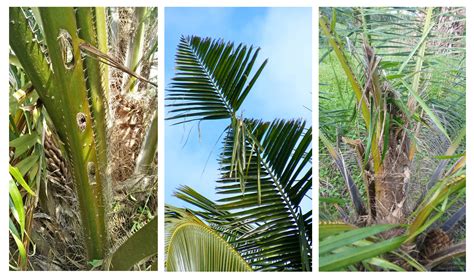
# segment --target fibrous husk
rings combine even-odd
[[[422,255],[426,258],[428,258],[433,255],[437,252],[452,245],[452,241],[451,238],[448,233],[444,232],[443,230],[438,228],[428,232],[423,242],[422,248],[423,246]]]
[[[110,132],[110,143],[112,179],[113,185],[117,182],[125,181],[133,174],[135,167],[136,159],[140,150],[143,138],[150,123],[150,118],[153,112],[156,108],[156,98],[145,92],[141,92],[124,94],[119,93],[113,97],[112,106],[115,120]]]
[[[134,17],[134,8],[126,7],[117,8],[118,18],[118,22],[117,26],[118,30],[116,30],[117,34],[112,34],[112,36],[119,37],[108,41],[114,43],[109,46],[112,55],[116,60],[119,64],[125,65],[125,59],[127,54],[129,42],[131,37],[130,34],[133,34],[135,28],[133,19]],[[124,74],[121,70],[113,68],[111,71],[111,83],[110,87],[113,92],[122,92],[123,78]]]
[[[34,212],[33,217],[31,238],[36,248],[36,252],[29,258],[33,269],[38,270],[84,270],[86,266],[85,250],[83,246],[78,204],[67,165],[55,136],[48,131],[46,134],[44,143],[46,164],[47,173],[46,178],[46,182],[41,185],[39,196],[39,205]]]

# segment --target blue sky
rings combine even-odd
[[[266,58],[270,60],[240,109],[245,117],[252,117],[270,121],[276,118],[302,118],[311,124],[311,112],[304,107],[311,108],[311,41],[311,8],[165,8],[165,80],[168,87],[174,74],[174,55],[181,35],[194,35],[219,39],[261,47],[256,65],[260,65]],[[184,206],[185,204],[171,195],[179,185],[188,185],[213,200],[217,199],[214,189],[218,175],[218,164],[217,160],[221,145],[219,138],[225,127],[229,124],[229,120],[220,120],[182,125],[172,126],[170,121],[165,121],[165,202],[177,206]],[[312,206],[308,199],[302,206],[307,210]]]

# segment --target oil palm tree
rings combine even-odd
[[[125,65],[109,54],[108,28],[113,25],[112,10],[98,7],[67,8],[43,8],[11,7],[10,12],[10,151],[10,171],[12,178],[10,182],[10,236],[16,248],[10,250],[10,268],[15,269],[84,269],[92,267],[106,269],[129,269],[141,261],[157,254],[157,221],[153,216],[131,237],[115,241],[109,232],[115,197],[111,188],[110,169],[110,142],[114,116],[109,109],[112,95],[109,80],[109,70],[114,69],[130,75],[127,93],[137,89],[139,82],[154,83],[136,72],[143,66],[150,64],[152,54],[144,52],[145,22],[156,21],[155,9],[139,8],[131,15],[136,16],[138,37],[131,44],[129,64]],[[151,166],[157,145],[150,144],[155,147],[143,152],[137,168],[141,172],[144,165]],[[147,129],[151,131],[146,137],[152,141],[157,130]],[[63,251],[74,252],[74,258],[68,258]],[[31,245],[37,248],[37,253],[31,255]],[[31,261],[33,257],[38,261]]]
[[[455,257],[462,257],[465,252],[464,240],[454,246],[448,231],[464,216],[465,166],[464,140],[465,134],[465,95],[463,9],[427,8],[423,9],[372,8],[321,9],[320,20],[322,54],[319,62],[335,59],[340,66],[331,65],[334,75],[333,86],[326,83],[328,79],[321,78],[321,88],[334,88],[337,93],[331,94],[321,89],[320,138],[326,149],[320,152],[332,157],[350,196],[352,208],[346,212],[343,200],[322,197],[323,204],[334,204],[339,216],[333,214],[321,215],[324,221],[320,226],[320,270],[357,269],[424,270],[433,268]],[[325,109],[332,98],[346,99],[351,96],[343,109]],[[433,174],[422,179],[423,174],[416,169],[420,164],[433,170]],[[443,154],[432,145],[434,139],[438,139],[437,144],[446,149]],[[439,160],[437,167],[431,167],[426,157]],[[348,157],[354,158],[355,167],[346,162]],[[452,112],[450,108],[458,106],[459,110]],[[358,178],[351,177],[353,172],[359,174]],[[335,123],[342,129],[333,129]],[[351,152],[342,153],[343,148]],[[357,182],[363,185],[359,190]],[[337,71],[345,76],[337,76]],[[450,31],[444,36],[447,27]],[[443,99],[444,103],[435,100]]]
[[[168,120],[178,124],[193,121],[209,121],[224,120],[228,122],[219,159],[220,175],[215,189],[221,198],[215,202],[208,199],[189,186],[181,186],[175,193],[176,197],[192,205],[197,209],[179,208],[170,205],[166,206],[166,267],[168,271],[258,271],[311,270],[311,256],[312,238],[311,233],[312,211],[302,212],[301,202],[312,188],[311,147],[312,128],[301,120],[289,120],[277,119],[270,122],[242,117],[239,109],[265,67],[267,60],[253,70],[260,49],[230,42],[193,36],[187,37],[182,36],[178,46],[176,56],[176,74],[169,87],[167,97],[170,116]]]

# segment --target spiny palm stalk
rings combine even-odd
[[[21,78],[17,83],[31,80],[25,99],[31,104],[33,115],[15,111],[15,118],[11,119],[11,146],[14,150],[11,164],[20,167],[20,175],[13,176],[18,183],[23,184],[21,178],[25,177],[36,193],[46,216],[54,212],[54,207],[60,205],[46,192],[48,178],[54,182],[56,189],[72,187],[75,192],[72,202],[77,198],[80,218],[80,230],[74,233],[74,238],[80,238],[87,253],[85,257],[94,268],[104,264],[101,268],[129,269],[140,260],[156,253],[156,222],[151,222],[142,228],[155,233],[138,233],[124,242],[143,241],[150,244],[134,251],[120,247],[110,241],[108,216],[112,213],[112,197],[109,160],[110,154],[109,139],[109,125],[112,121],[109,110],[109,66],[118,68],[141,81],[150,82],[118,62],[108,54],[107,27],[107,12],[105,8],[16,8],[10,8],[10,42],[12,61],[11,71]],[[20,252],[26,250],[31,238],[24,238],[24,231],[31,233],[32,217],[36,205],[31,203],[27,206],[30,216],[24,229],[25,219],[15,218],[22,228],[20,233],[15,230],[15,223],[10,224],[13,238],[21,236],[22,245],[17,245]],[[17,266],[24,270],[28,268],[27,258],[21,253],[21,259]],[[13,159],[21,155],[29,166],[23,167]],[[42,244],[46,251],[55,245],[46,240]],[[143,41],[132,46],[143,49]],[[148,149],[152,157],[156,153],[156,149]],[[12,213],[14,217],[19,207],[14,207]],[[135,59],[133,66],[137,69],[139,62]],[[74,262],[76,268],[86,264]],[[18,100],[25,91],[18,91]],[[133,256],[124,259],[123,253]],[[142,9],[152,13],[153,9]],[[49,193],[60,193],[55,189]],[[43,241],[40,234],[36,239]],[[23,123],[29,123],[26,129]]]
[[[311,129],[301,120],[276,120],[269,122],[239,116],[239,109],[267,63],[267,59],[253,71],[259,49],[217,40],[193,36],[181,37],[176,56],[176,75],[169,87],[167,97],[170,116],[167,120],[174,120],[176,124],[197,121],[222,119],[228,121],[221,155],[219,159],[221,173],[216,191],[221,197],[216,204],[189,187],[182,187],[177,190],[176,196],[196,207],[196,210],[167,207],[166,228],[166,269],[171,270],[204,271],[243,271],[247,270],[262,271],[290,270],[310,271],[312,262],[311,253],[311,211],[303,212],[300,204],[312,187],[311,154]]]
[[[445,218],[444,213],[458,201],[463,204],[465,185],[465,153],[454,154],[463,144],[465,133],[463,124],[465,117],[462,111],[450,119],[442,112],[443,107],[430,104],[431,100],[440,97],[435,90],[439,88],[450,88],[452,95],[442,96],[447,102],[458,96],[465,101],[465,92],[452,92],[456,90],[464,90],[462,76],[448,76],[464,66],[463,39],[456,37],[452,45],[446,48],[441,47],[435,29],[442,29],[443,19],[459,9],[445,11],[434,8],[405,10],[393,8],[360,9],[322,10],[320,17],[321,34],[327,51],[320,60],[336,58],[342,68],[331,65],[334,75],[341,70],[347,79],[350,90],[345,91],[354,99],[345,106],[353,113],[340,114],[339,125],[347,132],[338,131],[335,148],[328,136],[333,130],[325,119],[325,110],[321,109],[320,138],[342,175],[352,201],[355,216],[351,216],[338,206],[342,219],[363,228],[342,227],[329,234],[320,244],[320,269],[325,270],[337,270],[341,268],[357,268],[352,265],[359,262],[359,268],[369,269],[423,269],[423,265],[433,267],[433,261],[440,265],[442,255],[435,253],[450,247],[450,239],[435,221]],[[429,150],[423,150],[423,137],[427,134],[432,137],[441,137],[449,146],[434,172],[423,191],[416,189],[411,181],[420,173],[415,172],[415,163],[421,162],[423,156],[434,156]],[[342,143],[352,149],[358,169],[348,165],[345,158],[353,156],[340,153]],[[359,173],[364,187],[366,200],[362,199],[357,184],[350,174],[355,171]],[[334,80],[338,94],[342,99],[344,94],[339,77]],[[320,230],[331,230],[339,224],[321,224]],[[462,244],[454,252],[448,249],[452,255],[462,256]],[[452,69],[434,63],[452,63]],[[384,258],[374,257],[387,252],[393,253]],[[458,214],[450,223],[456,222],[464,215]],[[357,127],[352,132],[348,130],[352,125]],[[341,38],[341,33],[347,36],[345,42]],[[386,31],[387,26],[393,26],[390,32]],[[453,257],[443,257],[444,262]],[[440,78],[439,74],[448,75]]]

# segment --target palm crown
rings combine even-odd
[[[196,210],[177,208],[167,205],[167,257],[166,266],[168,270],[244,271],[255,270],[311,270],[311,211],[302,212],[300,204],[312,187],[311,148],[311,129],[301,120],[285,120],[279,119],[269,122],[237,116],[239,109],[266,65],[267,59],[253,71],[259,49],[212,39],[192,36],[181,38],[176,55],[176,74],[169,88],[167,97],[171,120],[177,124],[192,121],[223,119],[229,120],[220,157],[220,177],[217,182],[216,191],[221,197],[217,202],[212,202],[188,186],[180,187],[174,195],[195,206]],[[206,243],[203,247],[193,243]],[[182,223],[193,224],[186,227]]]

